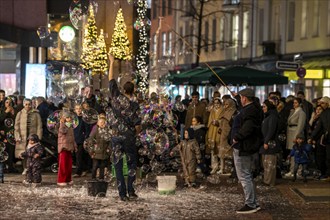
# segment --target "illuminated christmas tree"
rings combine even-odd
[[[87,23],[85,26],[85,31],[83,41],[81,59],[82,64],[81,64],[83,68],[88,70],[93,68],[95,59],[95,48],[97,40],[97,29],[95,19],[94,12],[92,4],[90,4],[89,9],[89,14],[88,18]]]
[[[116,18],[114,30],[112,37],[111,47],[110,47],[109,51],[114,57],[115,58],[121,60],[130,60],[132,59],[131,52],[130,47],[129,49],[130,44],[127,33],[127,30],[123,15],[122,8],[119,8]]]
[[[94,66],[92,71],[92,75],[100,73],[101,74],[105,74],[105,72],[108,68],[108,66],[107,59],[108,61],[106,46],[105,42],[104,37],[103,29],[100,29],[100,34],[97,40],[96,48],[98,48],[94,51],[96,52]]]

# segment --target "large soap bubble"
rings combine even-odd
[[[91,108],[87,109],[84,109],[82,112],[82,120],[88,124],[95,124],[97,122],[98,118],[98,113],[95,109]]]
[[[81,29],[83,25],[83,21],[84,15],[87,15],[88,11],[88,1],[86,0],[76,0],[72,2],[69,8],[69,14],[70,20],[73,26],[77,29]]]

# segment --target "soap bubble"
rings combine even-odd
[[[91,108],[87,109],[84,109],[82,112],[82,120],[88,124],[95,124],[97,122],[98,118],[98,113],[95,109]]]
[[[4,151],[0,153],[0,162],[5,162],[8,158],[9,156],[7,152],[5,151]]]
[[[58,132],[57,125],[60,121],[61,115],[61,111],[59,110],[57,110],[55,111],[47,117],[47,127],[48,131],[54,134],[57,134]]]
[[[276,146],[276,141],[274,140],[270,140],[268,143],[268,147],[271,149],[275,148]]]
[[[134,177],[136,174],[136,170],[132,169],[129,169],[128,171],[128,175],[132,177]]]
[[[40,39],[43,39],[49,36],[50,34],[50,29],[46,26],[40,26],[39,28],[38,26],[37,33]]]
[[[17,144],[16,143],[14,132],[14,129],[9,130],[6,134],[6,138],[9,144],[13,145]]]
[[[286,135],[284,134],[279,134],[278,137],[279,140],[283,142],[284,141],[286,140]]]
[[[0,153],[4,152],[6,147],[4,143],[2,142],[0,142]]]
[[[10,128],[14,126],[14,120],[11,118],[6,118],[4,121],[5,126],[8,128]]]

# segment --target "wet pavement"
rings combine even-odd
[[[143,179],[141,183],[134,185],[139,198],[133,201],[123,202],[119,200],[116,185],[114,178],[108,178],[109,186],[105,198],[101,194],[94,197],[88,196],[86,182],[91,176],[76,178],[73,186],[61,188],[56,185],[56,173],[44,173],[42,186],[36,187],[28,187],[22,184],[24,176],[17,174],[6,174],[4,184],[0,184],[0,219],[163,219],[258,219],[262,220],[271,219],[307,219],[330,220],[330,200],[308,202],[296,193],[294,189],[317,189],[330,190],[330,183],[312,180],[306,184],[299,180],[293,183],[289,180],[280,179],[278,185],[274,187],[263,186],[261,183],[257,183],[257,193],[259,202],[262,209],[257,213],[241,215],[234,212],[243,205],[243,192],[240,184],[225,176],[220,177],[217,184],[212,184],[204,179],[200,179],[197,188],[184,188],[182,180],[179,176],[175,195],[159,195],[156,179]],[[166,175],[176,175],[172,173]]]

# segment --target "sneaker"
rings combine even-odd
[[[130,199],[126,196],[120,196],[120,200],[123,201],[128,201]]]
[[[32,187],[36,187],[41,186],[41,183],[32,183],[31,185]]]
[[[138,198],[137,193],[136,195],[134,191],[133,193],[129,193],[129,197],[130,201],[132,198],[133,200]]]
[[[26,185],[30,185],[32,183],[27,180],[23,180],[23,184]]]
[[[256,208],[249,207],[248,205],[244,205],[241,209],[237,210],[236,213],[241,214],[247,214],[254,213],[258,211],[258,210],[257,206]]]
[[[22,175],[26,175],[27,173],[27,169],[24,169],[22,173]]]
[[[295,175],[293,173],[289,172],[284,175],[286,177],[293,177]]]
[[[196,173],[201,173],[202,172],[201,168],[197,167],[199,168],[196,168]]]
[[[57,183],[57,185],[63,187],[63,186],[67,186],[67,183]]]
[[[260,205],[256,205],[256,207],[257,211],[261,210],[261,209]]]

